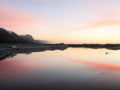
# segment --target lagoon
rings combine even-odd
[[[60,50],[35,52],[27,54],[22,53],[14,55],[13,57],[8,57],[0,62],[0,88],[5,89],[11,89],[15,90],[22,89],[34,89],[32,90],[41,89],[58,89],[56,90],[63,89],[89,89],[87,90],[94,89],[119,89],[120,87],[119,85],[120,81],[120,50],[97,49],[84,48],[68,48],[64,50]]]

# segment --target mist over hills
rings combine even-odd
[[[32,37],[33,36],[28,34],[24,35],[19,35],[16,33],[12,31],[9,31],[3,28],[0,28],[0,43],[30,43],[41,44],[45,44],[50,43],[48,41],[40,40],[36,40]]]

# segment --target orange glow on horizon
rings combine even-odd
[[[93,28],[97,28],[111,26],[116,25],[120,25],[120,20],[118,19],[119,20],[114,20],[102,21],[103,22],[99,21],[95,23],[92,23],[91,25],[91,23],[88,25],[82,27],[76,28],[71,29],[73,30],[69,30],[66,32],[72,32],[78,30],[87,30],[88,28],[88,30]]]

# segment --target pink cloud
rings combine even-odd
[[[9,9],[0,9],[0,27],[9,28],[19,28],[23,27],[21,28],[26,27],[30,27],[32,25],[33,26],[38,25],[42,25],[40,24],[44,22],[40,19],[36,18],[36,17],[29,14],[29,15],[25,13],[13,10]]]
[[[91,24],[81,27],[71,29],[66,31],[67,32],[71,32],[75,31],[84,30],[96,28],[104,27],[116,25],[120,25],[120,20],[118,19],[116,20],[111,20],[103,21],[93,22],[95,23],[91,22]]]

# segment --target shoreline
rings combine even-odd
[[[99,49],[103,49],[103,48],[111,50],[119,50],[120,48],[120,44],[68,44],[67,43],[68,47],[77,48],[86,48]]]
[[[16,56],[18,54],[31,54],[33,52],[41,52],[49,50],[53,51],[54,50],[64,50],[68,48],[84,48],[99,49],[103,49],[103,48],[111,50],[119,50],[120,48],[120,44],[66,44],[60,43],[62,44],[0,44],[0,61],[1,61],[7,58]]]
[[[120,48],[120,44],[66,44],[62,43],[58,44],[37,44],[27,43],[25,44],[0,44],[0,50],[7,49],[15,49],[19,50],[24,49],[34,49],[49,50],[63,50],[67,48],[85,48],[100,49],[105,48],[106,49],[115,50],[119,50]],[[12,46],[15,46],[17,48],[12,48]]]

